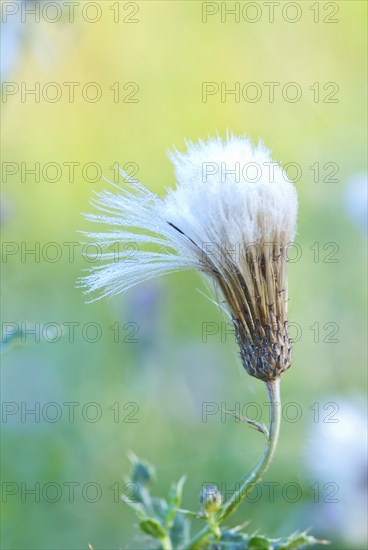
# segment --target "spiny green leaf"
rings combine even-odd
[[[163,499],[155,497],[152,497],[151,500],[152,506],[152,510],[153,514],[147,514],[156,516],[164,523],[166,516],[168,508],[168,506],[167,502]]]
[[[285,540],[278,543],[274,546],[274,550],[297,550],[311,546],[329,544],[329,542],[324,540],[319,540],[312,536],[308,535],[304,532],[302,533],[295,533],[291,535]]]
[[[175,517],[174,522],[170,530],[170,537],[174,548],[181,548],[186,545],[189,541],[190,527],[188,519],[181,514],[177,514]]]
[[[245,533],[239,533],[236,528],[222,531],[220,542],[211,543],[207,546],[207,550],[300,550],[314,546],[318,544],[328,544],[328,542],[315,539],[315,538],[304,533],[295,533],[284,539],[273,539],[260,535],[251,535],[249,536]]]
[[[139,526],[142,531],[147,534],[159,540],[167,536],[166,532],[160,523],[156,520],[152,518],[145,518],[140,521]]]
[[[181,504],[183,487],[186,477],[182,476],[177,483],[172,484],[169,494],[168,499],[168,507],[165,519],[165,525],[169,530],[173,524],[176,515],[179,508]]]
[[[183,509],[178,509],[178,513],[179,512],[184,515],[185,515],[199,519],[206,519],[206,517],[203,512],[197,513],[199,512],[193,512],[189,510]]]
[[[131,480],[144,488],[155,480],[155,469],[152,465],[145,461],[139,459],[134,453],[130,452],[128,456],[132,463],[133,467],[133,471],[131,476]]]
[[[251,537],[248,542],[248,550],[272,550],[271,541],[267,538],[263,536],[257,535]]]

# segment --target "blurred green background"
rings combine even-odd
[[[205,288],[196,273],[178,274],[146,283],[117,298],[88,304],[74,283],[89,263],[77,243],[73,259],[67,251],[82,238],[77,230],[90,228],[80,214],[92,210],[88,202],[92,193],[109,185],[87,163],[97,163],[106,179],[114,178],[113,164],[134,163],[137,178],[160,195],[174,183],[173,170],[165,152],[174,145],[184,151],[186,141],[229,131],[265,141],[276,161],[298,163],[303,171],[297,185],[300,203],[298,237],[302,257],[289,266],[290,320],[299,325],[293,364],[282,383],[283,401],[297,403],[288,416],[301,412],[296,422],[285,419],[275,460],[264,481],[278,483],[272,503],[265,485],[258,502],[244,502],[231,522],[250,520],[250,528],[276,537],[310,526],[314,535],[332,539],[331,548],[366,548],[364,522],[367,485],[365,469],[364,409],[366,349],[366,239],[364,233],[364,183],[366,179],[366,2],[297,2],[302,14],[295,24],[293,7],[275,6],[274,22],[269,21],[269,7],[257,1],[259,21],[253,23],[228,15],[221,23],[221,4],[234,8],[234,2],[212,3],[208,9],[197,1],[104,2],[76,2],[74,22],[64,4],[59,22],[50,22],[60,12],[51,6],[43,13],[43,2],[3,2],[2,205],[3,258],[2,317],[4,355],[2,369],[2,508],[2,549],[86,549],[89,542],[97,549],[142,548],[132,511],[116,498],[130,469],[128,450],[156,465],[158,478],[154,493],[164,496],[171,482],[185,473],[188,477],[184,493],[184,507],[197,509],[201,483],[215,481],[229,494],[237,481],[256,464],[262,451],[262,437],[230,417],[222,420],[219,412],[202,421],[204,402],[232,409],[251,402],[260,402],[267,423],[266,395],[262,383],[248,378],[240,366],[233,336],[222,337],[220,312],[196,290]],[[202,82],[226,83],[228,89],[254,81],[261,87],[262,97],[255,103],[217,94],[202,102]],[[22,323],[27,330],[39,323],[40,342],[30,333],[10,349],[9,333]],[[293,104],[280,93],[288,82],[296,82],[302,91],[302,98]],[[101,100],[91,103],[80,92],[91,81],[102,89]],[[288,483],[297,483],[303,490],[298,500],[282,491]],[[219,331],[203,341],[203,323],[216,323]],[[335,88],[323,88],[329,82],[338,83],[337,102],[324,102]],[[50,81],[58,84],[63,93],[57,102],[48,101],[53,94]],[[66,82],[78,82],[74,102],[69,101]],[[265,82],[280,82],[270,103]],[[40,84],[40,99],[20,93]],[[102,337],[93,344],[94,328],[87,323],[98,323]],[[25,6],[40,10],[39,21],[25,12]],[[40,178],[24,172],[39,163]],[[135,103],[123,102],[138,84]],[[203,22],[202,9],[219,11]],[[109,86],[121,86],[117,103]],[[128,342],[132,328],[137,327],[136,342]],[[39,245],[39,257],[24,252]],[[24,412],[39,406],[39,418]],[[69,176],[69,163],[75,163],[74,179]],[[76,322],[74,340],[67,327]],[[332,411],[337,423],[327,422]],[[111,326],[119,326],[119,340],[115,333]],[[40,495],[27,493],[33,486]],[[319,176],[310,166],[319,165]],[[312,86],[320,92],[317,102]],[[249,7],[248,19],[256,17]],[[74,482],[74,499],[69,493]]]

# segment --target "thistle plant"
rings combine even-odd
[[[175,151],[169,155],[175,167],[176,189],[168,189],[165,197],[161,198],[134,179],[124,176],[127,183],[122,187],[116,185],[118,193],[106,190],[96,194],[92,202],[99,213],[85,215],[90,221],[113,226],[113,231],[86,233],[88,237],[106,249],[114,243],[129,245],[133,241],[139,245],[135,262],[127,261],[131,252],[128,246],[123,246],[117,262],[115,252],[104,252],[102,264],[95,267],[80,283],[86,293],[98,293],[95,299],[118,294],[143,281],[157,276],[184,270],[197,270],[213,288],[216,303],[233,323],[243,365],[248,374],[265,383],[270,403],[270,429],[259,423],[243,418],[266,437],[265,449],[259,464],[228,501],[223,503],[217,494],[212,501],[208,494],[201,495],[206,521],[204,527],[182,547],[187,549],[202,548],[214,540],[221,540],[223,533],[221,526],[263,476],[271,461],[278,441],[280,425],[280,379],[291,363],[291,347],[288,331],[287,249],[295,235],[298,204],[296,190],[283,169],[271,159],[270,152],[260,143],[256,146],[246,137],[229,136],[224,140],[215,137],[205,142],[189,143],[187,153]],[[173,548],[169,533],[161,543],[162,548]]]

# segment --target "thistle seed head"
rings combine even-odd
[[[86,233],[94,242],[106,248],[117,242],[122,246],[118,261],[115,252],[104,254],[105,264],[94,267],[90,275],[81,280],[80,284],[87,292],[102,290],[101,296],[117,294],[144,280],[160,275],[195,268],[214,283],[219,305],[226,311],[234,324],[244,366],[249,374],[265,381],[275,380],[290,366],[291,348],[287,328],[287,249],[295,235],[297,211],[297,197],[295,188],[282,168],[271,159],[269,151],[260,143],[255,147],[247,137],[228,136],[225,140],[213,138],[205,142],[189,143],[187,153],[174,152],[170,156],[175,166],[176,188],[168,190],[163,200],[139,183],[125,175],[129,183],[116,194],[106,191],[99,193],[93,203],[101,213],[86,216],[89,220],[115,226],[114,231],[102,233]],[[132,241],[137,246],[135,258],[130,257]],[[147,251],[146,245],[154,246],[155,251]]]

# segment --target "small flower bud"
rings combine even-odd
[[[222,503],[222,496],[216,485],[210,484],[212,485],[207,485],[202,488],[199,499],[205,511],[211,513],[216,512],[220,507]]]

